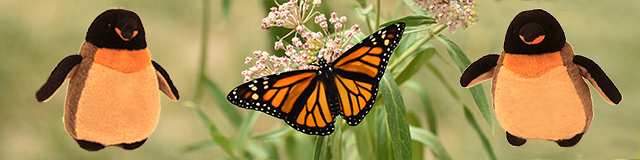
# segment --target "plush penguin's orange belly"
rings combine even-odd
[[[543,139],[554,140],[569,139],[576,135],[584,131],[587,120],[584,107],[573,83],[563,63],[562,58],[559,52],[554,52],[541,55],[524,55],[506,54],[503,63],[495,79],[494,100],[494,106],[496,117],[503,128],[512,135],[526,139]]]
[[[74,123],[64,123],[68,125],[76,125],[66,128],[73,128],[75,134],[74,139],[85,140],[100,143],[106,146],[124,143],[133,143],[146,139],[154,129],[157,123],[160,110],[158,84],[154,67],[151,64],[149,53],[146,49],[135,51],[127,50],[105,49],[97,49],[93,63],[87,73],[87,77],[78,102]]]

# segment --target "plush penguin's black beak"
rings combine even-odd
[[[127,41],[134,38],[138,33],[137,26],[138,28],[138,24],[134,20],[129,18],[126,18],[119,21],[118,22],[115,27],[115,30],[122,40]]]
[[[528,23],[520,28],[519,33],[518,33],[521,40],[525,43],[529,45],[535,45],[541,43],[544,39],[545,37],[544,30],[541,26],[536,23]]]

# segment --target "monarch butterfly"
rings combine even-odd
[[[395,23],[376,32],[354,46],[330,64],[323,58],[318,58],[318,69],[292,71],[275,74],[252,80],[233,89],[227,96],[228,101],[240,107],[260,111],[283,120],[293,128],[303,133],[314,135],[330,135],[334,130],[335,116],[339,114],[352,126],[358,125],[363,119],[372,107],[376,97],[380,80],[384,73],[390,57],[401,38],[405,27],[405,23]]]

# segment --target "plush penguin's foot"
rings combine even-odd
[[[575,145],[579,142],[582,137],[584,133],[579,133],[581,134],[578,134],[572,138],[571,139],[567,139],[563,140],[555,141],[559,146],[564,147],[571,147]]]
[[[82,148],[89,151],[97,151],[102,149],[106,147],[105,146],[99,143],[92,142],[83,140],[76,140],[76,141],[79,145]]]
[[[526,144],[526,139],[524,139],[514,136],[508,132],[506,132],[506,136],[508,141],[512,146],[517,146],[515,147],[523,145],[525,142]]]
[[[133,150],[138,148],[143,145],[146,141],[147,140],[145,137],[145,139],[138,142],[132,143],[123,143],[118,145],[118,147],[120,147],[126,150]]]

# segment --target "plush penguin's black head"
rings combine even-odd
[[[88,29],[85,40],[99,47],[122,49],[127,49],[131,50],[136,49],[142,49],[146,48],[145,32],[141,21],[138,15],[134,12],[122,9],[110,9],[97,16]]]
[[[564,33],[560,24],[551,14],[541,9],[536,9],[520,12],[511,22],[506,33],[504,44],[504,49],[506,53],[521,54],[539,54],[559,51],[564,47],[566,40]]]

